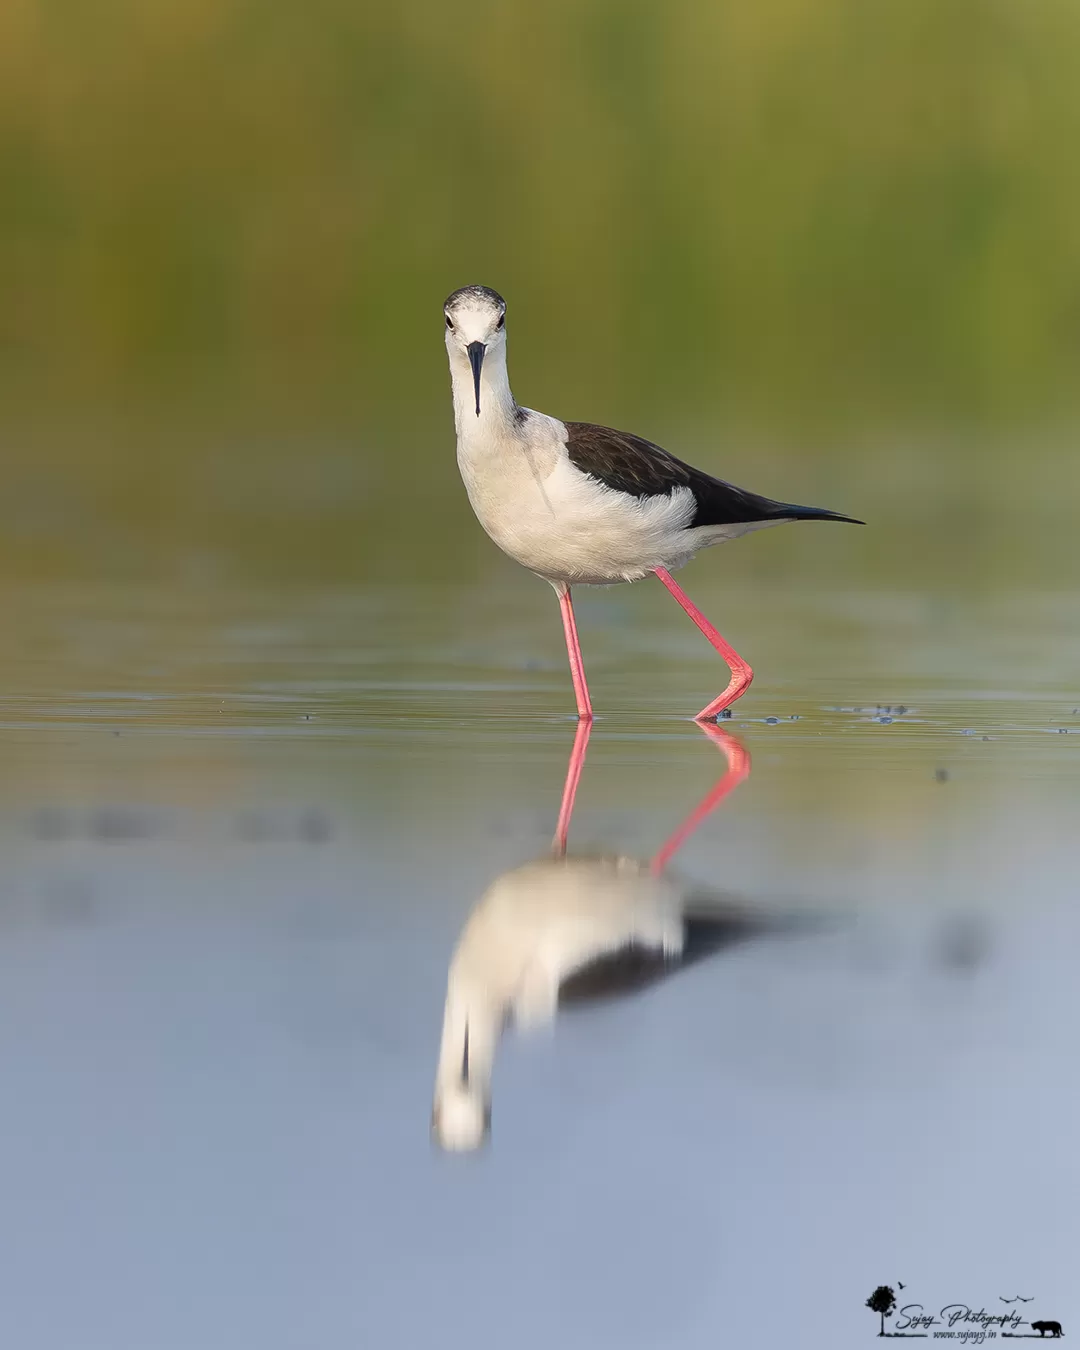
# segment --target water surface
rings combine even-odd
[[[492,584],[277,590],[63,584],[7,588],[3,598],[0,807],[0,1033],[6,1092],[0,1171],[4,1312],[22,1350],[413,1345],[713,1346],[746,1335],[780,1346],[860,1346],[878,1322],[862,1304],[876,1285],[902,1280],[932,1304],[1036,1293],[1043,1315],[1068,1320],[1079,1226],[1065,1196],[1077,1183],[1075,822],[1080,804],[1077,600],[1045,592],[945,599],[916,591],[767,585],[730,595],[696,568],[686,585],[759,671],[726,729],[752,757],[750,777],[695,830],[672,863],[679,878],[762,910],[806,915],[805,929],[738,943],[635,994],[561,1011],[552,1031],[504,1038],[495,1067],[491,1141],[475,1156],[449,1156],[433,1148],[428,1129],[448,962],[467,915],[494,877],[549,850],[575,728],[556,609],[547,588],[507,572]],[[712,653],[657,585],[581,594],[579,617],[596,710],[569,848],[650,858],[723,774],[724,756],[689,718],[727,679]]]

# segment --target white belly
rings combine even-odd
[[[635,497],[608,488],[576,470],[565,455],[560,455],[547,475],[534,477],[525,454],[518,464],[501,464],[491,472],[477,472],[478,465],[462,463],[462,474],[474,511],[486,531],[505,553],[548,581],[600,585],[641,579],[659,567],[681,567],[706,542],[705,531],[687,531],[696,506],[690,490],[680,487],[669,496]]]

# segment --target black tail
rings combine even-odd
[[[801,520],[825,520],[861,524],[865,522],[830,510],[781,502],[751,492],[683,465],[696,502],[692,527],[726,524],[739,524],[763,521]]]

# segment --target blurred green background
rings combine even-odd
[[[521,402],[561,415],[632,428],[755,490],[850,511],[872,522],[856,544],[812,531],[781,531],[746,546],[745,571],[857,555],[861,582],[994,585],[1075,574],[1076,429],[1080,407],[1080,7],[1068,0],[667,0],[367,4],[338,0],[6,0],[0,10],[0,446],[0,562],[9,578],[79,576],[330,581],[479,573],[494,561],[457,482],[440,305],[451,288],[482,281],[508,296],[513,386]]]

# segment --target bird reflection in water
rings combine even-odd
[[[509,1020],[525,1029],[552,1022],[559,1004],[628,992],[766,927],[765,917],[739,905],[733,897],[685,886],[667,872],[669,861],[694,830],[750,772],[750,755],[734,736],[712,723],[700,727],[727,759],[725,773],[649,861],[625,857],[567,857],[567,838],[592,723],[578,723],[550,856],[529,862],[497,877],[470,914],[451,960],[432,1116],[432,1136],[445,1150],[466,1151],[480,1147],[489,1133],[492,1071],[499,1036]]]

